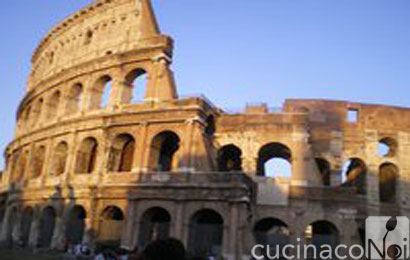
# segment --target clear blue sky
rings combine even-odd
[[[410,0],[199,0],[153,0],[162,31],[176,39],[174,66],[179,92],[183,95],[203,93],[216,104],[226,108],[241,108],[248,102],[267,102],[272,106],[280,106],[286,98],[322,98],[407,106],[410,99]],[[1,118],[0,147],[1,151],[13,137],[16,107],[23,96],[27,76],[29,71],[31,54],[42,37],[54,24],[89,2],[89,0],[8,0],[3,3],[0,12],[1,39],[0,44],[0,84],[2,89],[0,107]]]

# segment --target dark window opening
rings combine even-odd
[[[322,158],[316,158],[315,160],[320,173],[323,185],[328,186],[330,186],[331,182],[331,169],[330,165],[328,161]]]
[[[77,154],[77,158],[76,173],[93,173],[95,169],[97,161],[98,149],[98,144],[96,140],[96,139],[90,137],[88,138],[87,138],[83,141]]]
[[[216,130],[215,121],[215,119],[213,115],[211,115],[207,117],[206,122],[205,130],[205,134],[212,137],[214,134]]]
[[[253,231],[256,243],[265,246],[265,249],[268,245],[270,248],[271,256],[279,256],[279,259],[284,259],[282,254],[285,246],[289,243],[290,239],[289,237],[290,233],[287,225],[282,221],[278,219],[274,218],[268,218],[258,221],[255,226]],[[265,252],[259,252],[260,255],[264,255],[267,259],[266,249]],[[280,249],[277,253],[276,249]]]
[[[221,253],[223,240],[223,231],[224,221],[220,214],[215,211],[206,209],[199,211],[192,216],[189,223],[188,252],[193,255],[197,256],[206,257],[212,255],[218,255]]]
[[[305,231],[305,237],[307,244],[312,244],[316,250],[309,248],[308,253],[308,257],[314,259],[319,259],[320,253],[323,250],[327,250],[326,247],[322,247],[325,245],[331,246],[333,253],[335,248],[339,245],[339,232],[335,225],[327,221],[317,221],[308,226]]]
[[[67,101],[67,108],[66,113],[69,114],[74,114],[80,111],[81,101],[83,88],[82,84],[76,84],[71,88]]]
[[[88,31],[87,32],[85,36],[84,44],[87,45],[91,43],[92,41],[93,36],[93,32],[90,30]]]
[[[124,223],[124,215],[121,209],[115,206],[109,206],[102,212],[100,224],[100,229],[98,239],[100,242],[109,244],[115,246],[121,246],[121,241]]]
[[[349,187],[354,187],[357,189],[357,193],[362,194],[366,194],[366,181],[367,167],[366,165],[361,159],[357,158],[353,158],[344,164],[342,175],[342,182],[343,182],[342,186]]]
[[[33,155],[32,164],[32,176],[31,176],[33,179],[37,178],[41,176],[43,171],[45,160],[45,156],[46,150],[44,146],[41,146],[36,149],[35,150],[35,154]]]
[[[76,245],[82,243],[85,229],[85,225],[86,213],[85,209],[81,206],[76,205],[70,210],[69,219],[67,223],[66,232],[66,238],[72,245]]]
[[[168,238],[170,233],[170,229],[171,217],[167,210],[159,207],[155,207],[148,210],[143,214],[140,225],[139,246],[143,247],[153,241],[160,239],[164,239]]]
[[[398,179],[399,174],[399,170],[397,166],[391,163],[383,163],[379,168],[379,193],[380,201],[383,202],[395,203],[396,201],[397,177]]]
[[[133,164],[135,144],[135,140],[131,135],[127,134],[122,134],[117,136],[114,141],[111,148],[109,166],[109,171],[116,172],[129,172],[132,170]]]
[[[52,166],[51,175],[55,175],[57,176],[62,174],[65,172],[68,154],[68,147],[67,143],[63,141],[64,142],[60,142],[54,150]]]
[[[153,140],[151,146],[151,155],[150,157],[155,169],[158,171],[171,171],[174,165],[174,160],[175,154],[178,150],[180,145],[180,139],[175,133],[168,131],[158,134]]]
[[[51,207],[46,207],[43,211],[42,215],[40,219],[40,231],[37,243],[38,243],[38,247],[42,248],[46,248],[50,247],[53,237],[56,220],[56,214],[55,210]]]
[[[25,247],[29,246],[28,245],[30,234],[33,217],[33,209],[30,207],[28,207],[24,210],[21,222],[21,246]]]
[[[241,171],[242,171],[242,152],[239,148],[234,145],[230,144],[232,145],[226,145],[219,149],[218,154],[218,170],[222,172]]]

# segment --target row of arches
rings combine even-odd
[[[107,74],[101,76],[94,81],[89,87],[80,82],[75,83],[67,89],[61,89],[55,90],[46,97],[47,93],[30,102],[21,113],[19,119],[19,125],[27,129],[34,127],[43,119],[49,121],[54,119],[59,115],[70,115],[75,114],[83,110],[89,111],[104,108],[108,106],[111,100],[116,100],[116,103],[127,104],[141,102],[143,99],[143,95],[148,79],[148,74],[146,70],[141,68],[137,68],[128,73],[123,80],[114,79],[111,75]],[[121,85],[121,90],[117,90],[118,94],[113,92],[113,84]],[[117,97],[113,95],[119,95],[122,97]]]
[[[158,134],[152,139],[149,151],[149,164],[150,170],[157,171],[170,171],[178,165],[175,155],[180,147],[180,138],[176,133],[169,131],[165,131]],[[116,136],[113,140],[110,146],[107,165],[105,166],[107,172],[131,172],[134,164],[135,158],[136,141],[132,135],[124,133]],[[46,156],[46,150],[45,146],[35,147],[31,160],[28,164],[30,155],[28,150],[15,153],[13,158],[10,183],[18,183],[22,181],[26,173],[26,166],[29,165],[29,172],[28,179],[35,179],[41,176],[44,171]],[[75,162],[75,173],[80,174],[89,174],[96,171],[101,148],[96,138],[92,137],[87,137],[82,140],[76,153]],[[66,172],[69,153],[69,146],[66,141],[62,141],[54,147],[50,153],[50,161],[49,176],[59,176]]]
[[[17,207],[12,208],[8,218],[8,221],[6,237],[7,244],[12,247],[13,247],[16,242],[21,247],[29,247],[29,239],[35,225],[35,221],[37,221],[38,229],[37,236],[34,240],[34,246],[40,248],[48,248],[52,245],[52,241],[56,238],[56,227],[58,215],[57,211],[51,206],[47,206],[36,216],[32,207],[27,207],[20,213],[17,208]],[[82,243],[86,226],[85,221],[87,217],[87,213],[83,207],[79,205],[75,205],[70,209],[64,228],[61,230],[65,230],[64,237],[66,244],[77,244]],[[106,212],[110,210],[109,206],[101,213],[101,222],[108,221],[107,222],[115,220],[114,216],[108,215]],[[17,240],[14,234],[19,234]],[[103,229],[107,225],[101,225]],[[119,210],[120,209],[114,206],[115,209]]]
[[[260,148],[258,155],[256,172],[258,176],[274,177],[275,176],[290,177],[291,175],[292,152],[286,145],[279,143],[268,143]],[[233,144],[229,144],[219,148],[217,155],[217,160],[218,170],[222,172],[242,171],[242,153],[241,149]]]
[[[268,143],[260,148],[258,154],[256,174],[259,176],[272,177],[291,177],[292,173],[292,150],[287,146],[280,143]],[[354,187],[358,194],[366,195],[367,181],[367,174],[368,170],[365,162],[359,158],[350,158],[343,166],[341,174],[341,182],[343,187]],[[379,193],[380,201],[385,202],[395,202],[397,185],[397,180],[399,176],[399,168],[393,163],[388,162],[380,165],[378,173],[379,183]],[[218,151],[218,170],[222,172],[242,171],[242,153],[241,149],[233,144],[229,144],[222,147]],[[325,158],[316,158],[315,162],[321,176],[323,186],[331,186],[332,171],[330,163]]]
[[[83,242],[87,230],[86,221],[89,216],[85,209],[79,205],[75,205],[69,210],[63,229],[57,227],[59,215],[55,209],[51,206],[45,207],[39,214],[37,219],[39,231],[35,243],[36,248],[48,248],[52,246],[53,241],[58,235],[58,230],[65,230],[64,234],[64,240],[66,245],[75,245]],[[202,209],[195,212],[189,219],[188,241],[187,242],[189,252],[195,255],[207,256],[219,253],[222,247],[223,242],[224,220],[222,216],[216,211],[209,209]],[[172,223],[175,221],[167,210],[161,207],[153,207],[148,209],[142,214],[137,226],[138,232],[137,242],[139,247],[143,248],[151,242],[158,239],[164,239],[170,237]],[[126,218],[123,210],[116,206],[111,205],[102,210],[99,216],[99,224],[97,237],[97,241],[102,244],[107,243],[111,245],[120,245],[125,228]],[[33,208],[27,206],[21,213],[21,218],[16,207],[14,207],[8,217],[7,236],[7,241],[10,247],[17,242],[22,247],[28,247],[31,234],[36,218]],[[18,242],[12,237],[18,228],[20,229]]]
[[[289,226],[283,221],[279,219],[270,217],[259,220],[253,227],[253,232],[256,244],[270,247],[269,257],[277,257],[274,259],[284,259],[282,253],[285,246],[291,243]],[[303,236],[306,245],[313,245],[316,249],[316,250],[312,248],[307,252],[309,257],[316,260],[322,245],[328,245],[334,249],[339,244],[340,234],[338,229],[333,223],[326,220],[319,220],[314,222],[313,222],[306,227],[304,231]],[[258,255],[263,255],[268,258],[267,252],[258,252]]]
[[[290,177],[291,171],[292,153],[288,146],[281,143],[268,143],[260,148],[258,154],[257,171],[257,175],[262,176],[278,175],[277,172],[282,176],[286,177]],[[219,171],[242,171],[242,150],[233,144],[229,144],[222,147],[218,150],[218,167]],[[390,157],[395,156],[398,148],[398,144],[396,140],[389,137],[387,137],[380,140],[378,150],[379,156]],[[327,170],[331,168],[329,164],[324,158],[315,158],[320,171],[323,175],[323,180],[324,184],[330,183],[329,176],[330,172]],[[355,158],[349,159],[348,164],[353,163],[354,165],[365,164],[360,160],[362,159]]]

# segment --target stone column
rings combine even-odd
[[[50,247],[52,248],[59,249],[63,249],[66,243],[66,230],[67,224],[69,220],[70,210],[70,206],[68,206],[63,209],[61,213],[57,213],[55,221],[55,226],[53,236]]]
[[[56,117],[56,121],[59,121],[61,117],[62,117],[67,114],[67,107],[69,98],[69,94],[71,90],[71,86],[67,84],[63,84],[65,85],[61,87],[60,97],[60,101]]]
[[[54,151],[53,143],[51,138],[48,138],[46,146],[46,150],[45,154],[44,163],[42,171],[40,178],[41,178],[41,186],[44,186],[48,177],[49,177],[49,173],[52,167],[53,159],[53,154],[54,156],[53,149]]]
[[[84,229],[83,242],[84,243],[92,244],[93,242],[94,235],[92,234],[93,228],[92,221],[90,217],[89,217],[84,220],[85,227],[84,225]]]
[[[292,134],[293,138],[293,144],[294,142],[292,153],[292,184],[295,185],[306,186],[309,182],[309,176],[312,172],[309,166],[308,161],[310,157],[309,156],[308,133],[304,131],[300,131]]]
[[[93,90],[95,82],[91,81],[93,79],[89,78],[84,83],[83,81],[82,96],[80,104],[80,109],[78,110],[82,113],[89,110],[90,107],[92,107],[93,103],[92,104],[93,100],[94,90]]]
[[[22,224],[21,226],[22,218],[22,214],[24,213],[20,210],[17,214],[14,227],[12,231],[12,235],[13,245],[19,245],[22,240]]]
[[[183,165],[179,165],[181,166],[179,167],[192,169],[191,166],[191,161],[193,141],[194,129],[195,122],[195,118],[190,119],[186,120],[185,132],[185,136],[181,137],[183,145],[183,155],[182,162],[183,160]]]
[[[123,246],[129,249],[133,249],[136,245],[136,242],[134,236],[137,226],[136,228],[135,222],[136,214],[136,208],[135,210],[136,205],[133,201],[129,200],[128,201],[128,206],[127,210],[126,221],[124,224],[123,232],[122,237],[122,246]]]
[[[8,155],[7,160],[5,172],[3,174],[2,178],[2,182],[4,185],[8,185],[9,184],[11,179],[12,171],[15,167],[15,162],[14,157],[16,156],[15,153],[12,153]]]
[[[379,166],[376,164],[369,164],[367,170],[367,177],[366,182],[367,188],[366,186],[367,196],[367,200],[369,204],[377,205],[380,203],[379,188],[379,181],[378,176],[379,172]]]
[[[0,245],[3,245],[7,247],[11,246],[9,242],[9,237],[10,225],[12,225],[14,220],[10,221],[11,219],[12,210],[12,206],[8,206],[6,210],[2,223],[2,225],[0,235]]]
[[[224,245],[225,251],[224,249],[224,253],[228,255],[230,259],[234,259],[234,256],[239,254],[238,245],[239,238],[238,235],[238,229],[240,225],[238,204],[232,204],[234,205],[230,205],[230,215],[228,240],[227,240],[229,244]]]
[[[32,222],[30,230],[30,233],[28,241],[28,246],[32,248],[36,248],[37,247],[37,243],[40,233],[40,224],[41,212],[42,211],[38,210],[33,214]]]
[[[151,147],[151,143],[150,145],[151,140],[148,140],[148,123],[144,122],[141,124],[140,131],[138,141],[134,155],[134,159],[137,163],[134,167],[133,171],[144,172],[148,172],[150,167],[149,162],[149,155]]]
[[[149,79],[145,99],[147,101],[157,102],[176,99],[177,97],[177,93],[174,79],[173,74],[169,67],[172,59],[163,53],[152,59],[153,63],[152,68],[150,72]]]
[[[187,245],[186,241],[184,239],[183,229],[184,219],[184,211],[185,207],[183,203],[179,203],[177,202],[176,206],[176,210],[175,221],[176,219],[175,226],[172,234],[170,235],[176,238],[181,240],[184,244],[186,247]]]
[[[399,144],[397,153],[399,164],[398,162],[399,170],[399,177],[397,181],[397,192],[396,196],[397,200],[397,204],[399,205],[402,210],[402,215],[406,215],[405,210],[410,209],[410,204],[409,200],[410,196],[410,162],[408,159],[408,155],[410,151],[410,136],[408,133],[400,132],[398,134],[398,144]]]
[[[108,103],[108,107],[114,109],[117,107],[122,104],[128,104],[131,102],[133,87],[132,89],[132,85],[127,84],[123,71],[119,70],[118,69],[113,76],[111,87],[111,91],[110,98]]]
[[[378,151],[377,153],[378,145],[378,135],[377,131],[373,130],[365,130],[365,153],[367,156],[366,160],[367,164],[366,185],[367,185],[366,189],[367,193],[367,201],[371,204],[379,204],[379,178],[378,180],[379,172],[379,160],[377,157]]]
[[[35,157],[34,155],[36,152],[37,147],[33,144],[35,143],[31,143],[29,147],[29,152],[28,156],[26,160],[26,165],[24,166],[25,170],[24,173],[23,182],[26,184],[30,181],[32,176],[32,172],[33,168],[32,169],[33,164],[32,163]]]
[[[258,158],[256,157],[248,157],[244,156],[240,159],[242,159],[242,167],[243,171],[251,175],[255,175],[255,174],[257,167]]]
[[[68,157],[66,163],[66,169],[64,174],[65,176],[65,184],[69,183],[69,180],[73,178],[74,176],[76,164],[77,156],[77,151],[79,146],[77,138],[77,133],[78,132],[74,131],[70,134],[69,140],[67,140],[67,144],[71,144],[68,148]]]
[[[206,150],[205,142],[204,137],[202,133],[202,126],[203,122],[197,121],[200,119],[196,119],[188,129],[192,132],[188,133],[187,147],[188,153],[187,155],[189,159],[187,167],[192,171],[210,169],[208,164],[201,162],[202,159],[208,161],[208,154]],[[179,159],[178,157],[174,159]]]

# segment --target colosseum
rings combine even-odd
[[[410,216],[409,190],[410,172],[410,108],[364,104],[352,102],[321,100],[286,100],[281,110],[271,111],[266,104],[246,105],[241,113],[230,113],[214,105],[203,96],[179,98],[171,67],[173,55],[173,39],[161,33],[149,0],[98,0],[65,19],[45,36],[32,56],[32,67],[25,94],[18,108],[15,136],[4,152],[6,164],[0,183],[0,244],[12,247],[63,249],[67,244],[111,242],[127,248],[144,247],[154,239],[172,237],[181,239],[191,255],[222,255],[227,259],[249,259],[254,244],[278,244],[303,242],[352,245],[364,243],[365,219],[369,216]],[[142,100],[136,99],[135,91],[144,91]],[[275,170],[267,165],[277,162],[283,165]],[[290,175],[280,174],[288,170]]]

